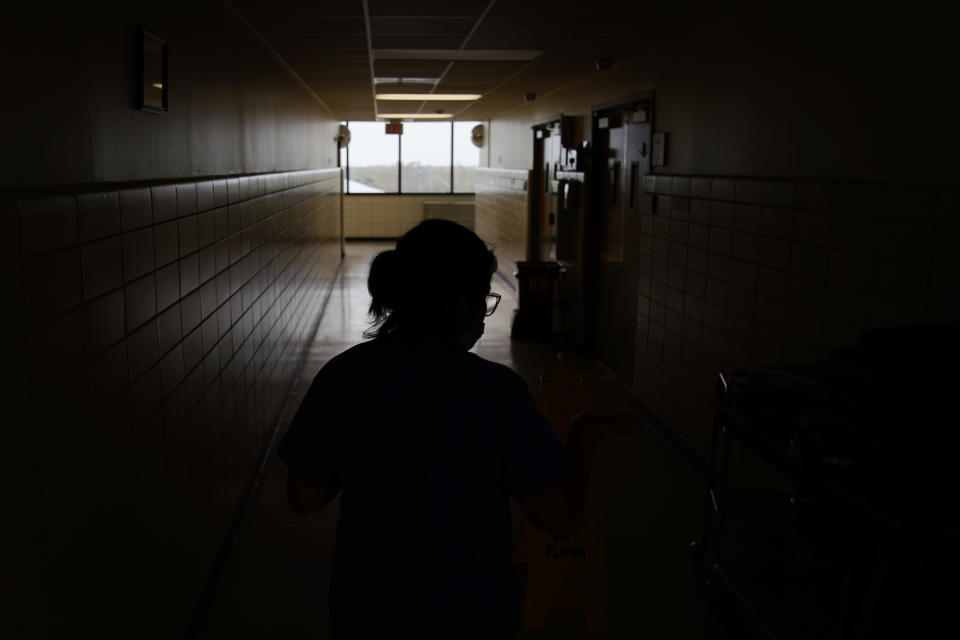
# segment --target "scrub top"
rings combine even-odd
[[[331,585],[331,612],[335,637],[369,637],[374,633],[404,633],[427,637],[432,632],[447,637],[455,629],[458,637],[491,637],[516,630],[520,622],[520,595],[514,580],[509,498],[529,498],[561,480],[571,471],[567,452],[537,409],[523,380],[509,368],[467,352],[429,345],[411,346],[389,336],[358,344],[326,363],[314,380],[277,451],[295,477],[310,486],[342,489]]]

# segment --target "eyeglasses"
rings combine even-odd
[[[501,299],[501,295],[497,293],[487,293],[486,296],[486,307],[485,316],[489,316],[494,313]]]

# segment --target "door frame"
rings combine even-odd
[[[588,214],[584,224],[583,323],[583,334],[585,343],[592,353],[596,353],[597,304],[599,287],[600,249],[602,211],[604,207],[605,182],[607,169],[607,159],[604,154],[606,150],[596,143],[600,137],[599,118],[604,115],[627,110],[644,102],[648,107],[648,119],[652,135],[655,125],[655,89],[647,90],[591,106],[590,125],[591,129],[589,161],[585,176],[587,183],[586,197]]]

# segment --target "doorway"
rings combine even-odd
[[[594,107],[592,115],[591,210],[593,214],[591,235],[594,239],[592,303],[587,321],[596,356],[608,365],[623,380],[633,385],[636,332],[637,287],[640,264],[629,240],[639,237],[640,212],[643,208],[642,180],[651,170],[652,132],[654,96],[650,91]]]

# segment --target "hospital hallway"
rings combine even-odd
[[[506,481],[536,521],[536,500],[551,502],[543,534],[510,502],[511,523],[489,548],[479,526],[448,536],[443,526],[383,528],[381,559],[396,545],[419,566],[469,553],[475,591],[506,593],[512,566],[523,639],[818,640],[931,637],[952,626],[960,586],[960,187],[957,147],[955,21],[945,3],[573,0],[50,0],[6,3],[0,21],[0,297],[0,411],[4,516],[1,638],[329,638],[330,566],[341,499],[310,515],[295,515],[285,498],[286,467],[276,452],[312,379],[334,356],[364,341],[368,310],[367,271],[373,257],[417,229],[445,229],[496,255],[491,291],[502,296],[473,351],[517,373],[568,459],[527,403],[525,425],[539,424],[540,444],[504,458]],[[525,430],[504,428],[525,402],[518,378],[495,366],[507,385],[488,392],[449,379],[381,386],[413,408],[416,389],[465,390],[475,422],[496,424],[507,451]],[[384,272],[387,297],[418,310],[431,309],[435,273],[403,254]],[[395,460],[412,460],[441,439],[391,440],[387,429],[350,452],[375,450],[355,485],[391,476]],[[393,519],[457,511],[400,506],[432,499],[421,463],[420,484],[389,481]],[[479,289],[440,342],[476,335],[480,316]],[[488,450],[470,438],[459,456],[431,456],[449,477],[472,477],[461,463]],[[422,584],[444,582],[446,621],[473,614],[450,604],[475,600],[424,570]],[[388,617],[395,586],[354,569],[355,582],[379,584],[377,621]],[[424,245],[456,261],[472,252],[441,234]],[[570,461],[577,470],[546,489],[546,470]],[[367,388],[334,375],[338,398]],[[570,421],[581,412],[593,413],[586,437]],[[579,507],[589,459],[590,491]],[[372,538],[343,535],[367,550]],[[413,595],[392,607],[412,612]]]
[[[653,483],[656,468],[660,480],[695,482],[692,469],[685,470],[681,457],[661,442],[631,442],[617,441],[619,451],[601,450],[599,466],[612,474],[601,474],[606,499],[603,547],[589,550],[594,553],[606,551],[604,567],[591,568],[605,578],[606,612],[610,633],[577,631],[577,618],[556,621],[547,631],[521,631],[517,638],[633,638],[642,633],[657,637],[725,638],[700,596],[692,557],[681,527],[669,532],[655,530],[677,514],[659,500],[650,501],[641,514],[632,515],[635,500],[643,500],[644,484]],[[197,636],[201,638],[329,638],[329,565],[334,546],[339,497],[321,511],[307,515],[293,514],[285,500],[286,467],[271,449],[260,480],[225,563]],[[472,351],[482,357],[511,367],[526,380],[534,397],[542,400],[540,375],[571,384],[581,379],[602,381],[606,387],[603,393],[575,398],[554,396],[539,404],[542,411],[565,418],[581,410],[610,411],[628,409],[629,398],[617,395],[620,385],[604,366],[590,358],[565,352],[552,343],[510,341],[510,319],[517,302],[514,287],[496,274],[490,288],[504,296],[496,312],[486,320],[484,334]],[[345,258],[281,420],[281,434],[316,372],[328,359],[359,342],[366,327],[370,297],[365,284],[370,262],[376,253],[393,247],[393,243],[347,242]],[[666,556],[680,565],[668,568],[686,575],[656,575]],[[515,534],[519,534],[523,515],[512,501]],[[647,588],[636,582],[634,570],[646,576]],[[522,563],[517,573],[522,585],[526,568]],[[668,465],[676,465],[670,477],[662,474]],[[384,528],[384,544],[390,545],[390,531]],[[457,630],[451,629],[447,638],[458,638]],[[654,587],[660,594],[644,592]]]

